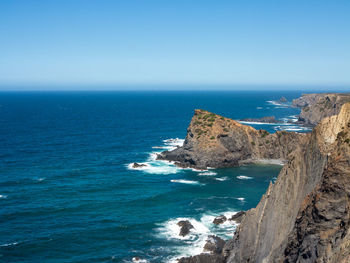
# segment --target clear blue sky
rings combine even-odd
[[[230,84],[343,85],[350,85],[350,0],[333,0],[254,1],[188,0],[116,0],[112,1],[96,0],[59,0],[55,1],[4,0],[0,2],[0,85],[86,85],[189,84]]]

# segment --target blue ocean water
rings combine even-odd
[[[215,91],[197,92],[134,92],[0,92],[0,262],[131,262],[134,256],[150,262],[172,262],[176,257],[199,253],[208,234],[215,233],[227,239],[232,236],[235,225],[227,223],[216,227],[211,222],[216,215],[246,210],[256,205],[269,184],[278,175],[281,165],[251,165],[235,168],[210,170],[203,172],[177,168],[167,163],[154,161],[154,153],[177,146],[186,135],[186,130],[195,108],[205,109],[235,119],[251,117],[275,116],[281,121],[281,125],[253,125],[273,132],[277,129],[297,130],[302,131],[302,127],[284,123],[287,119],[294,119],[299,110],[276,102],[283,95],[290,101],[300,96],[300,92],[243,92]],[[176,223],[181,218],[188,218],[196,228],[188,238],[179,238]],[[129,168],[133,161],[147,164],[146,168],[135,170]]]

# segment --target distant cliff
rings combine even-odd
[[[293,105],[301,108],[301,112],[299,116],[299,122],[304,124],[313,126],[320,122],[323,118],[338,114],[342,105],[347,102],[350,102],[350,94],[346,93],[319,93],[317,94],[303,94],[300,98],[293,100]]]
[[[325,118],[314,128],[311,134],[303,138],[297,148],[288,155],[288,161],[284,166],[274,184],[270,183],[269,187],[257,206],[247,211],[232,240],[228,241],[220,254],[207,254],[181,259],[181,263],[204,263],[208,262],[227,263],[248,263],[293,262],[346,263],[350,262],[350,110],[350,103],[346,103],[341,108],[339,114]]]
[[[187,135],[183,146],[171,151],[164,152],[157,157],[160,159],[175,161],[177,165],[184,167],[190,167],[202,169],[209,167],[230,167],[239,165],[243,163],[275,159],[282,160],[286,160],[288,155],[301,145],[309,135],[305,134],[281,131],[271,134],[264,130],[257,130],[249,126],[241,124],[234,120],[217,115],[204,110],[196,110],[187,131]]]

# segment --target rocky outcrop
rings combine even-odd
[[[187,220],[182,220],[177,223],[177,224],[180,228],[180,230],[179,235],[184,237],[185,236],[189,234],[191,229],[193,229],[194,228],[192,224]]]
[[[350,124],[350,104],[345,104],[338,115],[326,118],[314,129],[308,142],[301,148],[296,150],[290,157],[288,162],[281,171],[275,184],[271,183],[267,191],[257,206],[247,212],[233,239],[226,244],[224,250],[226,257],[226,262],[232,263],[241,262],[257,262],[261,263],[276,262],[349,262],[350,252],[350,235],[349,231],[350,219]]]
[[[269,117],[255,118],[249,118],[241,119],[242,122],[251,122],[268,123],[277,123],[277,121],[274,116],[267,116]]]
[[[140,168],[148,166],[144,164],[140,164],[135,162],[135,163],[132,164],[132,168]]]
[[[218,224],[223,224],[226,220],[227,222],[227,218],[223,215],[221,215],[217,217],[213,220],[213,224],[220,225]]]
[[[338,114],[342,105],[347,102],[350,102],[350,94],[344,93],[319,93],[317,94],[303,94],[300,98],[293,100],[293,106],[301,108],[301,112],[299,116],[299,122],[304,124],[313,126],[320,122],[323,118]]]
[[[237,223],[241,223],[241,222],[243,219],[245,215],[245,212],[243,211],[241,211],[237,213],[231,216],[232,217],[228,219],[231,221],[235,221]]]
[[[166,151],[158,155],[158,159],[173,161],[178,165],[182,167],[191,167],[201,169],[205,169],[208,167],[228,167],[237,166],[243,163],[253,162],[257,162],[263,159],[268,160],[275,159],[286,160],[291,153],[306,141],[308,135],[305,134],[281,131],[271,134],[264,130],[257,130],[250,126],[244,125],[236,121],[202,110],[195,110],[195,113],[187,130],[187,135],[183,146],[171,151]]]

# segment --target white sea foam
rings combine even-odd
[[[270,125],[274,126],[278,125],[282,126],[285,125],[289,125],[285,123],[270,123],[264,122],[248,121],[237,121],[242,124],[253,125]]]
[[[4,199],[7,198],[7,195],[0,195],[0,199]]]
[[[215,180],[221,181],[225,181],[229,179],[228,177],[222,177],[220,178],[215,178]]]
[[[245,198],[241,197],[237,198],[236,199],[243,202],[245,201]]]
[[[47,178],[41,177],[43,178],[34,178],[33,180],[40,182],[45,180]]]
[[[201,182],[189,180],[179,179],[175,179],[177,180],[170,180],[171,182],[176,183],[188,184],[197,185],[204,185],[200,183]]]
[[[269,100],[270,101],[265,101],[268,103],[272,105],[276,106],[276,108],[284,108],[289,107],[289,104],[280,102],[279,101],[275,101]]]
[[[218,214],[207,213],[209,214],[203,214],[199,220],[192,218],[179,218],[171,219],[160,225],[161,226],[157,229],[158,237],[163,238],[170,240],[178,241],[177,245],[171,249],[177,253],[175,257],[167,259],[167,262],[177,262],[178,258],[190,256],[199,254],[203,252],[203,248],[209,235],[216,235],[222,238],[227,239],[232,238],[234,232],[237,226],[237,224],[233,221],[228,220],[222,224],[218,225],[212,224],[215,217],[219,215],[225,215],[228,219],[237,212],[230,211]],[[180,227],[176,224],[182,220],[188,220],[194,227],[187,236],[183,237],[179,235]]]
[[[3,247],[14,246],[18,244],[18,242],[11,242],[13,243],[9,243],[1,244],[0,247]]]
[[[131,163],[126,165],[128,169],[133,170],[137,170],[152,174],[174,174],[178,172],[180,168],[175,166],[174,162],[163,160],[157,160],[157,155],[161,152],[159,151],[154,151],[149,154],[149,156],[145,162],[138,162],[138,164],[141,164],[145,166],[133,168],[133,163]],[[184,140],[183,139],[175,138],[176,139],[171,139],[163,140],[164,144],[163,146],[154,146],[153,148],[159,149],[172,150],[176,149],[179,146],[183,145]]]
[[[212,172],[208,171],[209,172],[202,172],[197,175],[202,176],[214,176],[218,174],[216,172]]]
[[[132,260],[132,262],[139,263],[148,263],[149,261],[148,260],[135,257],[133,257]]]
[[[246,176],[242,175],[240,175],[236,177],[237,179],[246,180],[253,179],[253,177]]]
[[[284,161],[280,159],[260,159],[255,161],[257,162],[255,163],[260,164],[267,164],[278,165],[282,165],[282,166],[284,165]]]

